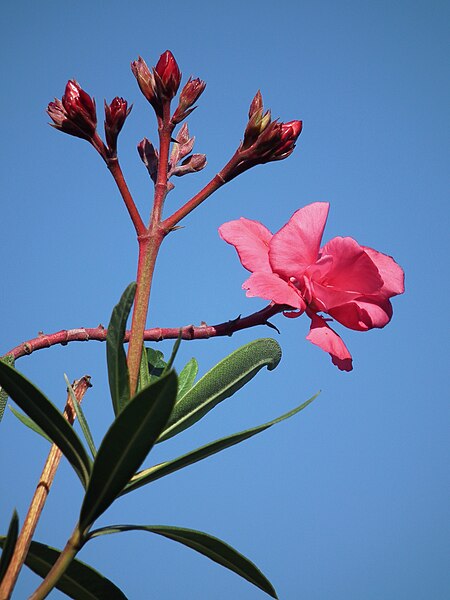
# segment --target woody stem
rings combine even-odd
[[[62,454],[56,444],[53,444],[50,450],[31,502],[15,547],[14,554],[0,586],[0,598],[7,600],[11,595],[27,554],[35,531],[44,506],[49,494]],[[80,404],[86,392],[91,385],[89,376],[85,376],[73,383],[73,389],[77,402]],[[72,401],[69,393],[63,415],[71,425],[73,423],[77,415],[72,406]]]
[[[155,265],[160,246],[167,232],[161,226],[161,215],[167,193],[169,152],[171,139],[174,127],[170,118],[170,100],[163,103],[163,116],[160,123],[159,132],[160,147],[157,178],[155,189],[153,207],[148,228],[143,235],[138,236],[139,250],[137,277],[137,284],[132,321],[128,352],[128,364],[131,395],[135,393],[137,386],[145,326],[147,317],[151,287]]]

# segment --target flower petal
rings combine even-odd
[[[376,266],[384,282],[383,291],[386,295],[387,298],[404,293],[404,273],[402,268],[395,262],[393,258],[368,247],[364,247],[364,249]]]
[[[272,238],[269,248],[269,258],[273,271],[287,279],[294,277],[300,280],[307,267],[317,261],[322,237],[329,209],[329,204],[324,202],[316,202],[296,211],[285,226],[280,229]]]
[[[329,327],[325,319],[313,313],[309,313],[311,320],[311,326],[310,331],[306,338],[314,344],[330,354],[332,361],[340,370],[347,371],[352,371],[352,357],[344,343],[337,333]]]
[[[271,272],[268,256],[268,251],[269,243],[273,236],[271,232],[263,225],[259,222],[243,218],[233,221],[225,223],[219,227],[219,234],[222,239],[235,247],[242,265],[251,272],[258,271],[267,272]]]
[[[336,320],[345,326],[351,329],[361,331],[366,331],[373,328],[382,328],[390,322],[393,313],[392,306],[388,299],[374,303],[370,298],[360,298],[340,306],[330,309],[329,314]]]
[[[273,273],[258,272],[253,274],[243,283],[242,287],[247,290],[246,296],[251,297],[260,297],[274,302],[281,305],[286,305],[305,311],[305,303],[301,296],[296,289],[296,288]]]
[[[322,284],[310,280],[309,285],[311,299],[309,305],[312,310],[316,312],[328,312],[336,306],[340,306],[352,301],[362,295],[358,292],[350,292],[338,289],[332,286],[320,285]],[[305,277],[305,284],[309,282]]]
[[[357,243],[353,238],[347,237],[336,237],[331,240],[322,248],[321,253],[324,258],[328,255],[332,256],[333,262],[329,265],[328,272],[322,274],[321,284],[335,288],[340,291],[357,292],[362,295],[379,293],[383,286],[383,280],[376,265],[366,252],[364,248]]]

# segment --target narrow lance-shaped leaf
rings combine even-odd
[[[92,474],[80,513],[80,529],[84,531],[111,505],[145,459],[168,420],[176,398],[177,388],[177,377],[173,371],[140,392],[131,400],[116,418],[102,441],[93,465]]]
[[[265,592],[271,597],[276,599],[277,595],[272,585],[255,564],[228,544],[215,537],[203,532],[186,528],[158,525],[116,525],[92,531],[89,535],[89,539],[102,535],[135,530],[146,531],[157,534],[180,543],[196,551],[210,559],[234,572]]]
[[[192,387],[176,405],[166,428],[158,440],[158,442],[164,441],[193,425],[218,404],[235,393],[256,375],[259,370],[265,366],[272,371],[278,364],[281,358],[281,349],[278,343],[270,338],[263,338],[249,343],[236,350],[217,364]]]
[[[16,418],[33,431],[41,436],[46,440],[52,444],[52,441],[34,421],[25,415],[18,411],[11,405],[9,405],[9,408]]]
[[[143,345],[143,350],[142,350],[140,366],[139,373],[137,391],[139,391],[150,385],[151,381],[150,376],[149,367],[145,345]]]
[[[106,343],[107,354],[108,376],[112,402],[115,415],[120,412],[130,399],[129,378],[127,363],[123,343],[126,327],[127,320],[133,303],[136,290],[136,283],[132,282],[126,289],[122,295],[118,304],[114,307],[108,327]]]
[[[18,536],[18,531],[19,525],[18,516],[16,510],[14,510],[13,513],[8,530],[6,538],[2,538],[3,540],[2,547],[3,551],[0,557],[0,583],[1,583],[5,575],[10,563],[13,556]]]
[[[84,436],[94,459],[96,455],[96,449],[94,441],[87,421],[83,411],[81,405],[77,400],[72,386],[70,383],[66,374],[64,374],[64,377],[71,400],[77,417]]]
[[[55,406],[47,399],[45,395],[18,371],[0,361],[0,383],[14,402],[29,416],[60,449],[72,466],[79,477],[84,487],[86,487],[89,479],[91,468],[91,462],[81,441],[73,429]]]
[[[0,421],[2,420],[7,402],[8,395],[4,389],[0,385]],[[5,363],[12,367],[14,367],[15,360],[13,355],[7,355],[1,358],[0,357],[0,361]]]
[[[74,558],[65,572],[54,586],[59,590],[65,594],[70,598],[77,600],[97,600],[101,599],[116,600],[127,600],[126,595],[112,582],[87,564]],[[45,578],[62,551],[32,540],[25,562],[25,563],[32,571],[41,577]],[[5,538],[0,537],[0,547],[5,543]]]
[[[192,387],[195,381],[195,379],[198,373],[198,364],[196,359],[192,358],[182,369],[178,376],[178,387],[177,402],[179,402],[183,397]]]
[[[220,439],[203,446],[195,450],[174,459],[154,466],[137,473],[132,478],[123,491],[122,495],[130,492],[170,474],[191,465],[254,436],[255,435],[262,432],[276,424],[293,416],[308,406],[318,395],[318,393],[301,405],[273,420],[261,425]]]

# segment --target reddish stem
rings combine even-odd
[[[123,199],[138,236],[142,235],[146,232],[146,228],[138,211],[127,185],[117,158],[111,158],[106,160],[107,165],[115,181]]]
[[[157,179],[155,186],[154,201],[149,226],[144,235],[138,236],[139,248],[139,253],[137,277],[137,284],[128,352],[128,365],[130,381],[130,391],[133,396],[137,386],[142,349],[143,336],[145,328],[154,269],[160,246],[166,234],[161,226],[161,217],[165,199],[167,194],[168,172],[168,164],[171,139],[174,127],[170,118],[170,100],[163,103],[163,116],[160,122],[159,131],[160,146]]]
[[[241,160],[241,154],[238,149],[233,156],[220,172],[213,177],[208,184],[188,201],[179,209],[169,217],[162,222],[161,224],[165,232],[170,232],[179,222],[182,219],[191,212],[213,193],[229,180],[233,170]]]
[[[128,356],[127,357],[130,381],[130,390],[133,395],[137,385],[142,349],[143,337],[148,310],[151,287],[156,260],[159,249],[164,236],[160,235],[157,231],[151,236],[147,235],[143,238],[139,238],[139,253],[137,277],[137,284],[131,328],[129,340]]]
[[[220,324],[209,326],[205,324],[200,326],[188,325],[183,327],[167,328],[155,328],[144,330],[143,335],[143,340],[156,342],[168,339],[177,339],[181,330],[181,338],[185,340],[204,339],[222,336],[230,336],[237,331],[260,325],[270,325],[267,320],[285,310],[286,306],[270,304],[261,310],[244,317],[240,317]],[[64,345],[76,341],[106,341],[107,331],[101,324],[95,328],[82,328],[63,330],[47,335],[41,334],[37,337],[21,344],[10,350],[6,355],[11,355],[16,359],[30,354],[38,350],[51,347],[58,344]],[[126,331],[124,341],[128,342],[130,338],[130,331]]]

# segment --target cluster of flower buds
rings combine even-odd
[[[127,101],[122,98],[115,97],[109,105],[105,101],[104,105],[105,111],[105,120],[104,124],[106,141],[108,146],[108,153],[110,157],[115,157],[117,154],[117,139],[126,119],[131,111],[132,105],[128,108]]]
[[[140,57],[131,63],[131,68],[134,75],[143,94],[153,107],[158,117],[162,118],[163,107],[164,101],[169,101],[177,94],[181,79],[181,73],[177,63],[172,53],[168,50],[160,56],[157,64],[151,71],[144,60]]]
[[[270,161],[281,160],[289,156],[293,151],[296,142],[302,130],[302,121],[292,121],[285,123],[279,122],[278,120],[272,121],[270,110],[264,112],[262,97],[259,90],[253,100],[250,106],[249,113],[249,120],[245,131],[244,138],[239,150],[245,153],[246,160],[254,164],[262,164]]]
[[[47,112],[53,122],[52,126],[61,131],[88,141],[97,149],[105,161],[116,156],[117,152],[117,138],[132,107],[128,107],[127,103],[123,98],[115,97],[109,105],[105,102],[105,132],[107,147],[97,134],[97,118],[95,101],[88,93],[83,90],[76,80],[68,80],[62,100],[56,99],[48,105]]]
[[[201,170],[205,167],[207,162],[205,154],[190,154],[193,149],[195,141],[195,137],[190,137],[187,124],[185,124],[180,128],[173,145],[168,166],[168,178],[173,176],[180,177],[189,173],[197,172]],[[158,152],[150,141],[145,137],[138,145],[138,152],[154,183],[157,181],[158,166],[159,160]],[[174,188],[173,184],[169,183],[169,190]]]
[[[115,97],[109,105],[105,102],[105,125],[106,146],[97,134],[97,119],[95,102],[74,79],[66,84],[65,92],[61,100],[56,99],[48,105],[47,111],[56,129],[87,140],[92,143],[106,162],[117,157],[117,138],[131,109],[123,98]],[[228,181],[257,164],[284,159],[292,153],[302,129],[302,122],[297,120],[284,123],[272,120],[270,110],[264,111],[261,94],[259,90],[250,104],[249,120],[244,133],[244,138],[231,162],[230,167],[222,178]],[[130,65],[143,94],[153,107],[160,122],[168,117],[164,110],[177,93],[181,79],[181,73],[173,55],[168,49],[160,57],[155,67],[150,70],[144,60],[140,57]],[[186,123],[180,130],[175,140],[168,166],[168,177],[180,176],[202,170],[206,164],[206,156],[202,154],[191,154],[195,138],[190,138]],[[173,128],[186,118],[195,108],[194,104],[203,92],[206,85],[204,81],[190,77],[181,92],[178,105],[171,118]],[[157,181],[159,157],[157,150],[145,137],[138,145],[138,151],[153,181]]]
[[[47,112],[53,122],[52,126],[66,133],[92,142],[96,133],[97,119],[95,102],[81,87],[76,80],[69,80],[66,86],[65,92],[61,100],[55,98],[54,102],[50,102],[47,109]]]

